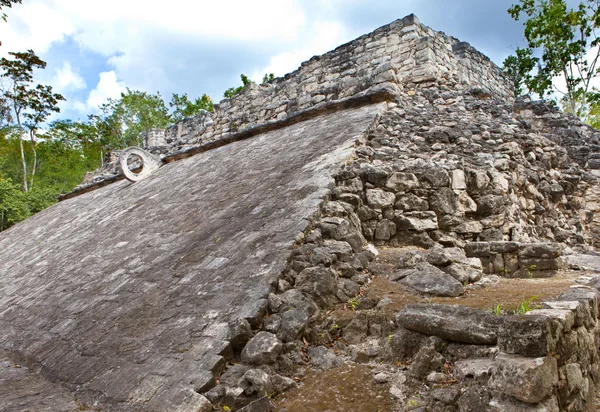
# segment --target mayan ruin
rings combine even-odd
[[[252,83],[242,92],[172,126],[143,133],[144,145],[110,153],[105,164],[56,204],[0,233],[0,411],[66,412],[75,410],[201,412],[331,411],[526,412],[593,411],[600,403],[600,253],[600,132],[546,102],[514,97],[513,85],[498,66],[466,42],[423,25],[415,15],[408,15],[303,63],[296,71],[263,84]]]

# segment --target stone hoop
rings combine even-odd
[[[163,165],[159,158],[144,150],[137,147],[130,147],[123,150],[119,157],[119,162],[124,175],[126,179],[132,182],[136,182],[142,180],[147,177]],[[139,173],[135,173],[128,168],[128,159],[132,156],[136,156],[142,161],[142,168]]]

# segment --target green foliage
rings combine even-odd
[[[26,219],[30,214],[30,212],[26,201],[24,197],[24,193],[19,189],[18,185],[13,184],[12,179],[6,179],[0,176],[0,231],[2,231],[17,223],[22,220]]]
[[[196,116],[203,110],[210,112],[214,112],[214,104],[211,98],[206,94],[202,95],[202,97],[196,98],[193,102],[189,100],[187,94],[179,95],[174,93],[169,104],[171,108],[175,108],[172,114],[172,121],[175,122],[179,121],[186,117]]]
[[[502,314],[504,310],[502,304],[499,303],[494,307],[493,312],[494,314],[498,316]]]
[[[261,84],[266,84],[272,82],[275,78],[275,77],[273,73],[268,73],[270,74],[265,73],[265,74],[263,77]]]
[[[352,310],[354,311],[358,308],[359,304],[359,302],[357,298],[355,296],[348,301],[347,306],[348,307]]]
[[[524,87],[528,87],[533,79],[531,74],[538,60],[539,59],[533,57],[531,49],[527,49],[517,48],[516,52],[516,56],[508,56],[503,63],[503,70],[512,82],[515,97],[521,96],[524,92]]]
[[[33,185],[33,177],[36,172],[37,165],[36,140],[36,133],[40,125],[45,122],[49,115],[53,112],[60,112],[58,102],[65,99],[62,95],[53,93],[51,86],[39,84],[33,87],[34,69],[44,69],[47,65],[31,49],[26,52],[9,52],[10,56],[15,58],[11,60],[6,58],[0,59],[0,69],[2,69],[2,76],[8,80],[8,88],[4,90],[0,100],[1,110],[5,123],[9,126],[13,126],[15,133],[19,138],[22,172],[23,191],[28,191],[29,187]],[[33,160],[30,174],[31,180],[29,186],[27,180],[28,172],[23,143],[25,132],[22,120],[26,121],[25,126],[29,129],[30,147],[33,153]]]
[[[523,298],[519,306],[515,312],[517,314],[519,314],[523,315],[532,310],[536,308],[536,307],[537,306],[533,305],[533,301],[537,299],[541,296],[539,294],[528,299]]]
[[[134,90],[127,88],[125,93],[121,93],[120,99],[109,99],[107,103],[100,107],[100,114],[89,116],[89,122],[95,128],[102,146],[106,151],[124,148],[130,146],[142,146],[141,133],[156,128],[165,128],[172,122],[165,103],[159,93],[154,95],[146,92]]]
[[[518,4],[512,6],[508,11],[512,18],[518,21],[521,17],[525,17],[524,26],[524,35],[528,45],[528,51],[522,51],[504,67],[517,77],[517,84],[524,83],[530,91],[545,97],[557,92],[562,93],[571,111],[584,119],[589,111],[588,94],[591,90],[591,82],[598,74],[597,64],[600,54],[598,47],[600,40],[597,36],[597,31],[600,25],[599,1],[583,1],[574,9],[568,8],[565,0],[520,0]],[[566,82],[566,90],[558,90],[553,84],[553,79],[558,76],[562,76]],[[537,66],[536,73],[528,76],[523,74],[527,67]],[[535,54],[540,58],[533,58]]]
[[[224,93],[224,97],[229,99],[245,90],[248,86],[254,83],[254,82],[249,79],[246,75],[242,74],[240,76],[242,82],[242,86],[228,88]]]

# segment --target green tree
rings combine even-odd
[[[249,79],[247,75],[241,74],[240,77],[242,82],[242,86],[228,88],[224,93],[224,97],[229,99],[245,90],[247,88],[252,84],[255,83]]]
[[[34,69],[44,69],[47,63],[36,56],[32,49],[26,52],[9,52],[9,55],[14,56],[13,61],[6,58],[0,59],[0,69],[3,70],[2,77],[7,78],[9,82],[8,89],[3,92],[2,101],[6,108],[4,111],[6,117],[5,120],[9,123],[16,121],[16,132],[19,138],[23,173],[23,191],[28,191],[27,176],[27,167],[23,144],[23,138],[25,131],[23,124],[23,117],[26,111],[31,108],[32,102],[36,94],[35,88],[32,88]]]
[[[111,99],[101,107],[101,114],[90,116],[90,122],[97,131],[99,140],[106,151],[132,146],[141,145],[141,133],[154,128],[166,128],[172,121],[165,103],[160,94],[152,94],[127,88],[126,92],[121,94],[120,99]]]
[[[169,103],[170,107],[174,109],[171,116],[173,122],[179,121],[186,117],[196,116],[203,110],[213,112],[214,110],[214,104],[211,99],[207,94],[203,94],[200,98],[196,98],[192,103],[189,99],[187,94],[179,95],[174,93],[172,96],[171,102]]]
[[[506,58],[503,63],[503,70],[512,82],[515,97],[519,97],[525,92],[524,87],[529,91],[528,85],[530,85],[533,79],[532,72],[537,63],[538,59],[532,56],[532,49],[527,49],[517,48],[515,56],[511,55]]]
[[[49,116],[54,112],[60,112],[58,105],[59,101],[65,100],[63,96],[52,92],[52,87],[47,85],[38,85],[31,91],[28,104],[30,110],[23,115],[27,118],[26,126],[29,131],[31,147],[33,154],[33,164],[31,170],[29,186],[30,190],[33,186],[37,167],[36,134],[41,124],[45,123]]]
[[[524,34],[529,50],[514,58],[527,67],[537,66],[537,72],[530,77],[524,76],[520,78],[529,90],[545,97],[555,92],[562,94],[571,111],[579,116],[584,117],[589,109],[588,102],[588,95],[591,90],[591,82],[598,74],[597,62],[600,55],[598,32],[600,25],[599,1],[584,0],[574,9],[568,8],[565,0],[520,0],[518,4],[513,5],[508,11],[512,18],[518,20],[525,16]],[[566,83],[566,90],[558,90],[553,83],[553,79],[558,76],[562,76]],[[516,70],[516,76],[523,74]],[[541,57],[534,59],[534,54]]]

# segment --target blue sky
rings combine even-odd
[[[66,96],[60,117],[83,120],[108,98],[115,98],[127,87],[162,94],[167,102],[173,93],[187,93],[192,98],[207,92],[217,103],[226,88],[239,84],[240,72],[258,81],[266,71],[281,76],[296,69],[302,61],[323,53],[405,15],[415,13],[424,24],[470,43],[498,64],[522,42],[522,25],[512,20],[506,11],[514,1],[506,0],[456,0],[451,2],[440,0],[267,0],[259,1],[237,0],[206,1],[172,0],[166,3],[156,0],[24,0],[22,4],[7,10],[8,22],[0,25],[0,57],[8,52],[32,49],[49,63],[47,69],[38,73],[38,81],[52,85],[56,91]]]

